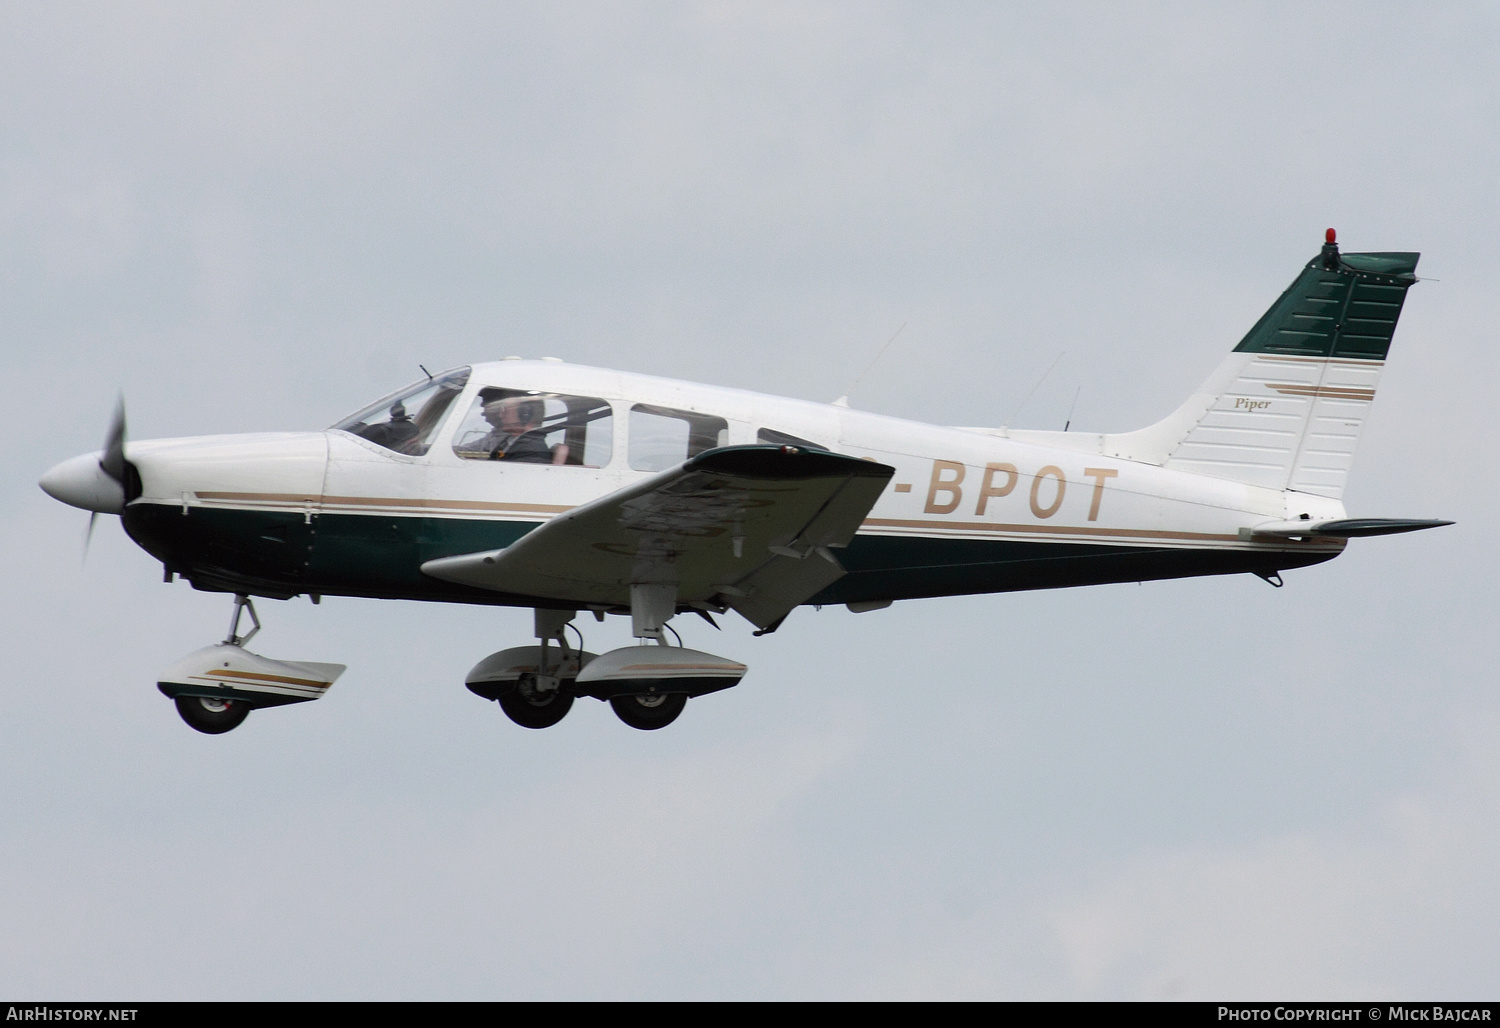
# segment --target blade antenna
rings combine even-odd
[[[895,340],[907,326],[908,322],[903,322],[860,375],[855,380],[845,393],[833,401],[833,405],[847,408],[849,404],[849,394],[853,392],[874,367]]]

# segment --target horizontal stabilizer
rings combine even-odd
[[[1283,538],[1300,537],[1344,538],[1396,534],[1452,525],[1452,521],[1432,519],[1349,518],[1319,521],[1279,521],[1257,526],[1251,530],[1251,535]]]

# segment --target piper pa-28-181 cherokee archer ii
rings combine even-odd
[[[476,664],[466,685],[529,729],[556,725],[579,695],[608,700],[624,722],[641,730],[666,726],[691,698],[738,684],[744,664],[684,646],[668,623],[676,614],[737,612],[768,634],[800,604],[844,604],[859,613],[902,599],[1249,572],[1280,585],[1279,572],[1333,559],[1352,537],[1418,530],[1450,521],[1348,518],[1340,499],[1419,254],[1339,252],[1332,229],[1323,248],[1201,388],[1164,421],[1121,435],[937,427],[824,404],[518,357],[449,371],[382,399],[324,431],[126,442],[122,407],[101,450],[54,466],[39,483],[52,497],[93,512],[119,514],[131,539],[196,588],[235,595],[229,637],[181,659],[158,682],[190,726],[210,734],[234,729],[252,709],[320,698],[344,665],[268,659],[243,648],[260,626],[250,597],[348,595],[534,607],[537,644],[503,649]],[[638,645],[592,655],[572,621],[581,612],[629,615]],[[255,628],[238,634],[244,611]]]

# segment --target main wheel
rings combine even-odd
[[[534,676],[528,674],[521,677],[513,690],[508,690],[499,696],[498,702],[505,714],[515,723],[525,728],[540,729],[550,727],[560,722],[571,709],[574,697],[566,682],[559,688],[545,691],[537,689]]]
[[[247,717],[251,709],[244,701],[213,697],[191,696],[178,696],[175,701],[180,716],[193,729],[206,734],[220,734],[228,732],[239,726]]]
[[[681,693],[654,695],[625,695],[611,698],[610,702],[615,714],[626,724],[639,730],[656,730],[667,726],[679,716],[685,707],[688,697]]]

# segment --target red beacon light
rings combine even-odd
[[[1336,232],[1334,228],[1330,227],[1325,231],[1325,244],[1332,245],[1336,243]]]

